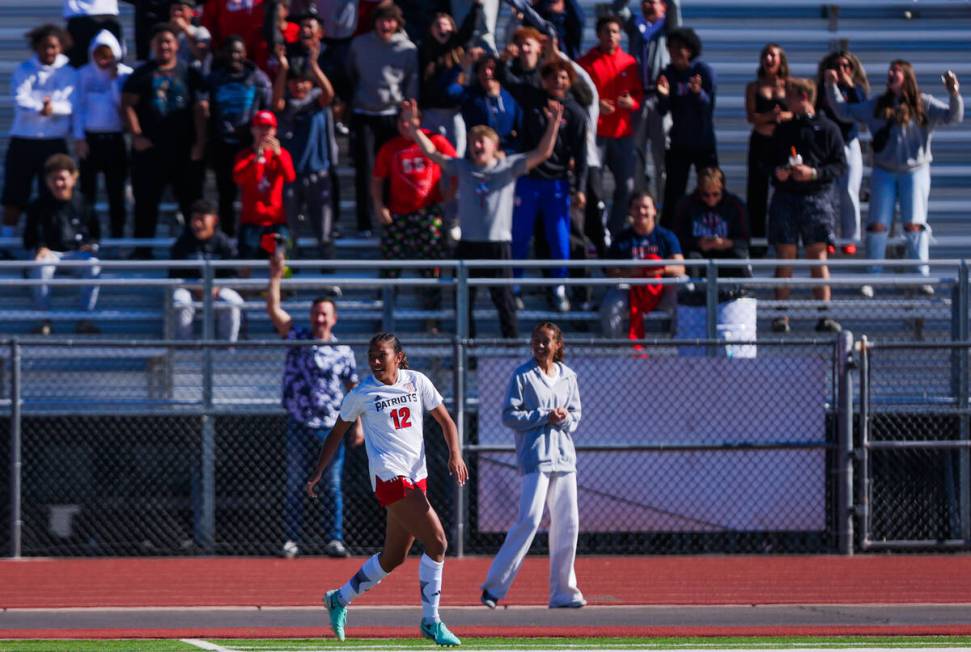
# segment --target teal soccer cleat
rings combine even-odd
[[[324,605],[328,612],[331,628],[339,641],[345,641],[345,627],[347,614],[347,610],[346,606],[340,603],[337,590],[327,591],[323,599]]]
[[[453,647],[461,645],[461,641],[447,628],[443,622],[430,622],[422,621],[420,627],[420,631],[423,637],[432,640],[440,646]]]

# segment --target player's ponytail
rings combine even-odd
[[[549,329],[554,335],[554,340],[558,345],[553,357],[554,362],[562,362],[565,356],[565,345],[561,329],[554,323],[549,321],[545,321],[538,324],[532,331],[532,335],[534,339],[541,329]]]
[[[369,344],[370,347],[384,343],[390,343],[395,354],[401,354],[401,360],[399,363],[399,368],[409,369],[407,354],[404,352],[399,340],[395,334],[390,332],[381,332],[372,337]]]

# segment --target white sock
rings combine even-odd
[[[436,562],[426,554],[422,554],[420,561],[419,572],[420,589],[422,605],[423,621],[432,622],[440,622],[439,607],[441,593],[444,562]]]
[[[339,599],[345,606],[358,596],[366,592],[375,586],[388,574],[381,566],[379,562],[379,554],[375,554],[366,561],[352,578],[339,589]]]

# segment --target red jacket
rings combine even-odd
[[[205,0],[201,22],[211,33],[213,51],[218,50],[227,36],[235,34],[243,38],[247,51],[247,57],[265,71],[270,52],[263,32],[265,16],[264,0]]]
[[[639,72],[635,58],[619,48],[611,55],[595,46],[583,56],[578,62],[590,75],[597,89],[601,101],[608,101],[614,103],[615,109],[613,113],[607,114],[601,110],[597,126],[597,136],[607,138],[621,138],[632,134],[632,115],[640,109],[643,96],[643,90]],[[628,110],[620,108],[617,104],[618,98],[628,92],[635,103],[633,108]]]
[[[267,226],[286,223],[283,201],[284,184],[293,182],[296,176],[291,156],[286,149],[281,149],[279,157],[272,150],[265,150],[263,163],[258,160],[254,149],[250,147],[243,150],[237,155],[233,170],[233,180],[241,189],[241,207],[240,224]]]

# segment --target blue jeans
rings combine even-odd
[[[284,516],[286,539],[299,543],[301,539],[306,482],[313,470],[319,457],[321,447],[329,432],[327,428],[309,428],[289,417],[287,422],[286,439],[286,494]],[[343,440],[325,471],[319,486],[320,499],[323,504],[322,525],[327,541],[336,540],[343,541],[343,517],[342,474],[345,456],[345,446]]]
[[[571,200],[569,182],[565,180],[537,179],[523,176],[518,179],[516,185],[515,205],[512,223],[512,254],[514,259],[527,260],[537,214],[541,215],[543,231],[553,260],[569,260],[569,236]],[[552,276],[556,278],[567,278],[567,267],[552,269]],[[516,268],[513,273],[518,277],[523,277],[523,268]]]
[[[904,230],[906,255],[909,260],[927,261],[929,257],[929,227],[926,222],[931,179],[928,164],[908,171],[892,172],[875,166],[872,171],[870,209],[866,239],[867,259],[877,260],[885,258],[887,241],[894,216],[894,208],[899,202],[901,222],[904,226],[917,225],[918,230]],[[929,275],[929,266],[921,265],[916,268],[921,275]],[[874,274],[882,271],[880,266],[874,265],[869,271]],[[869,229],[875,225],[880,225],[883,230],[878,232]]]

